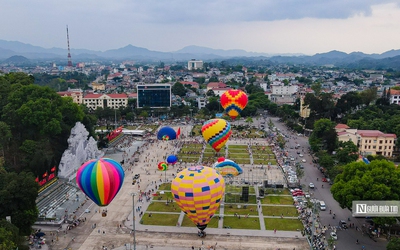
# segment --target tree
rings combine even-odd
[[[368,106],[373,101],[377,99],[377,89],[375,86],[374,88],[370,88],[363,91],[360,94],[364,105]]]
[[[317,96],[318,97],[321,93],[322,88],[321,83],[317,82],[311,85],[311,89],[314,91],[315,96]]]
[[[337,141],[337,135],[335,129],[334,130],[335,125],[333,122],[328,119],[321,119],[317,121],[316,121],[314,125],[314,129],[310,137],[309,136],[309,141],[311,149],[315,152],[317,152],[323,149],[327,150],[330,154],[331,153],[336,149]]]
[[[338,161],[338,164],[347,164],[351,162],[356,161],[358,158],[358,148],[352,141],[348,141],[346,142],[339,142],[335,157]]]
[[[352,201],[357,200],[399,200],[400,196],[400,169],[395,167],[393,163],[385,160],[376,160],[367,165],[363,162],[353,162],[344,166],[343,172],[336,177],[335,182],[332,186],[331,191],[335,200],[339,202],[340,206],[344,208],[352,209]]]
[[[400,249],[400,238],[394,237],[393,236],[387,245],[386,249],[389,250],[396,250]]]
[[[177,95],[183,97],[186,95],[187,91],[183,84],[179,82],[177,82],[172,86],[171,91],[174,95]]]
[[[31,227],[37,219],[38,215],[38,211],[36,205],[36,200],[39,188],[38,184],[35,182],[33,174],[24,172],[18,174],[13,172],[13,173],[0,174],[0,203],[2,204],[2,208],[0,211],[0,218],[4,218],[7,216],[11,216],[13,225],[14,225],[18,228],[21,235],[28,235],[31,231]]]

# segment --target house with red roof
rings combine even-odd
[[[80,91],[64,91],[62,92],[56,92],[62,97],[68,97],[72,98],[73,102],[78,104],[82,104],[83,102],[83,93]]]
[[[384,133],[378,130],[362,130],[352,129],[345,124],[338,124],[335,128],[338,136],[338,140],[343,142],[348,141],[352,141],[358,148],[360,154],[364,156],[369,155],[381,155],[385,157],[392,157],[397,137],[396,134],[388,133],[390,134]]]

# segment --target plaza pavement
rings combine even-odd
[[[54,242],[49,248],[54,249],[80,249],[84,250],[95,249],[127,249],[132,246],[133,239],[132,228],[132,208],[133,204],[132,193],[153,189],[164,180],[164,175],[157,170],[157,162],[165,160],[166,156],[177,153],[179,148],[174,146],[179,140],[173,141],[159,141],[145,145],[140,148],[139,162],[134,162],[131,154],[136,148],[127,150],[128,154],[118,153],[105,156],[120,161],[125,159],[126,174],[122,188],[114,200],[107,208],[107,217],[101,217],[102,208],[92,204],[88,206],[92,213],[82,212],[88,207],[83,207],[77,212],[82,218],[86,218],[86,222],[71,230],[64,232],[64,227],[58,234],[58,242],[53,235]],[[300,232],[264,230],[250,230],[215,228],[206,228],[207,236],[202,239],[197,236],[198,228],[174,226],[153,226],[140,224],[139,212],[136,212],[135,227],[136,231],[136,249],[189,249],[193,246],[197,249],[207,249],[217,243],[217,249],[290,249],[309,249],[308,245]],[[141,211],[145,211],[150,203],[148,202],[139,203],[137,194],[135,200],[135,208],[141,206]],[[180,126],[182,135],[188,135],[191,130],[191,126]],[[167,171],[167,180],[172,181],[172,174],[179,165],[178,163],[171,171]],[[139,183],[132,185],[132,179],[135,174],[140,174]],[[263,215],[259,211],[260,227],[265,230]],[[246,144],[246,140],[233,140],[232,143],[241,144]],[[278,172],[274,175],[278,179]],[[277,167],[275,171],[280,171]],[[221,222],[219,227],[223,227]]]

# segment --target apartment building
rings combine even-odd
[[[99,107],[104,108],[108,107],[112,109],[117,109],[120,107],[126,107],[128,104],[128,96],[125,94],[88,94],[83,97],[83,104],[85,104],[89,109],[94,110],[98,108]]]
[[[369,155],[381,155],[387,157],[392,157],[395,145],[396,140],[397,138],[395,134],[386,134],[378,130],[361,130],[353,129],[349,128],[346,124],[338,124],[335,128],[338,136],[338,140],[343,142],[348,141],[352,141],[358,148],[360,154],[364,156]]]

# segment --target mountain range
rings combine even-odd
[[[185,47],[177,51],[167,52],[154,51],[131,45],[125,47],[103,51],[98,51],[83,49],[71,49],[72,60],[75,62],[80,61],[94,60],[98,61],[111,60],[131,60],[151,62],[164,61],[169,62],[180,61],[184,61],[192,59],[206,60],[223,60],[245,58],[255,60],[267,60],[273,63],[287,63],[300,64],[323,65],[329,64],[337,66],[342,66],[355,67],[365,65],[379,65],[384,68],[391,67],[395,69],[400,67],[400,50],[392,50],[379,54],[366,54],[362,52],[357,52],[347,53],[334,50],[329,52],[316,54],[311,56],[302,54],[272,54],[253,52],[238,49],[232,50],[215,49],[193,45]],[[13,57],[11,61],[15,63],[17,58],[21,59],[24,63],[28,62],[23,57],[31,61],[53,61],[66,63],[67,59],[67,49],[57,48],[45,48],[16,41],[12,41],[0,40],[0,63],[10,63],[10,57]]]

